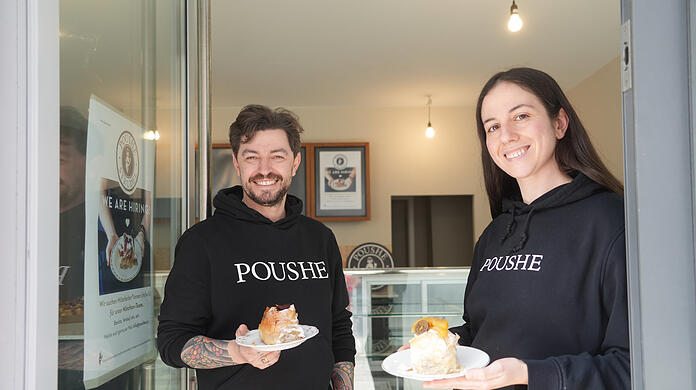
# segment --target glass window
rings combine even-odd
[[[181,371],[163,365],[156,355],[155,337],[157,311],[162,298],[164,279],[173,262],[174,247],[182,229],[182,164],[185,152],[183,137],[186,126],[182,102],[186,92],[183,63],[185,1],[168,2],[151,0],[89,1],[61,0],[60,5],[60,253],[58,389],[179,389]]]

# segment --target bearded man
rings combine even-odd
[[[229,137],[234,155],[234,166],[242,185],[221,190],[214,199],[215,212],[213,216],[195,225],[182,235],[177,245],[174,264],[167,281],[159,318],[158,346],[163,362],[175,367],[196,368],[199,389],[328,389],[352,389],[355,347],[348,307],[348,298],[340,253],[333,232],[319,222],[301,215],[302,201],[287,192],[300,164],[301,128],[297,117],[290,111],[257,105],[245,106],[230,127]],[[257,327],[266,306],[295,304],[300,323],[317,327],[320,333],[294,348],[276,352],[263,352],[236,343],[235,338],[248,332],[248,326]]]

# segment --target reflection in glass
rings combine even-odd
[[[60,193],[59,346],[58,367],[58,389],[84,389],[84,273],[85,261],[99,261],[85,257],[85,189],[86,155],[90,97],[95,96],[155,136],[154,191],[147,196],[153,219],[152,227],[141,223],[147,236],[143,246],[153,246],[153,270],[143,268],[143,280],[149,280],[150,273],[169,270],[173,257],[173,247],[181,232],[182,223],[181,178],[183,155],[182,95],[184,91],[182,62],[184,2],[157,2],[153,0],[91,1],[61,0],[60,5]],[[97,388],[123,390],[141,388],[174,389],[180,387],[179,371],[164,366],[157,360],[127,371]],[[154,308],[158,310],[162,292],[160,278],[154,277]],[[101,291],[105,296],[119,290],[117,275],[108,290]],[[137,247],[139,232],[132,231],[133,245]],[[154,370],[153,380],[144,383]],[[129,279],[131,283],[140,276]]]

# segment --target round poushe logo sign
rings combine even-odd
[[[139,172],[139,155],[136,141],[133,135],[128,131],[123,131],[119,137],[117,144],[116,157],[116,163],[119,182],[121,187],[126,194],[131,195],[134,191],[138,182]]]
[[[394,262],[391,252],[385,247],[376,243],[363,243],[354,248],[348,257],[346,264],[346,268],[394,268]]]

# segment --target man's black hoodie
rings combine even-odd
[[[185,367],[180,355],[185,342],[198,335],[227,340],[235,338],[235,331],[240,324],[245,324],[251,329],[257,328],[266,307],[276,304],[294,304],[301,324],[317,326],[320,333],[297,347],[282,351],[278,362],[264,371],[247,364],[212,369],[198,369],[197,374],[200,389],[327,389],[333,364],[342,361],[354,362],[355,348],[341,257],[333,233],[321,223],[301,215],[302,202],[288,194],[285,207],[286,217],[274,223],[242,202],[242,189],[238,186],[220,191],[214,200],[216,210],[213,216],[197,224],[183,234],[177,245],[174,264],[167,281],[159,319],[158,348],[164,362],[175,367]]]
[[[464,326],[452,329],[461,336],[461,343],[487,351],[492,361],[505,357],[517,357],[528,365],[529,389],[630,389],[629,350],[623,202],[621,196],[608,190],[579,173],[572,182],[553,189],[528,205],[519,200],[504,200],[503,213],[494,219],[481,236],[476,246],[464,301]]]

